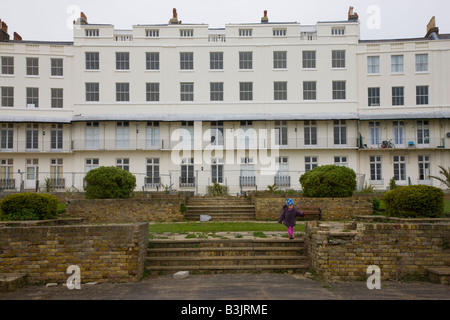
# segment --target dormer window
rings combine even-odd
[[[192,29],[181,29],[180,32],[180,37],[185,38],[192,38],[194,33],[194,30]]]
[[[252,35],[252,29],[239,29],[239,37],[251,37]]]
[[[149,29],[147,30],[146,31],[146,37],[149,38],[159,38],[159,30],[157,29]]]
[[[331,34],[334,36],[338,36],[345,35],[345,27],[333,27],[331,30]]]
[[[286,29],[273,29],[273,36],[276,37],[285,37],[286,35]]]

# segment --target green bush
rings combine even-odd
[[[106,199],[129,198],[136,185],[136,177],[127,171],[120,168],[110,166],[112,167],[100,167],[89,171],[86,175],[85,179],[86,183],[85,192],[85,198],[90,199]]]
[[[386,205],[386,213],[391,216],[400,217],[423,217],[436,218],[444,216],[444,194],[442,190],[436,187],[421,185],[410,185],[412,186],[399,187],[384,194],[383,199]]]
[[[303,195],[306,197],[330,197],[334,198],[339,197],[351,197],[356,188],[356,175],[354,171],[346,167],[333,165],[323,165],[315,168],[307,172],[300,177],[300,182],[303,188]]]
[[[31,220],[37,220],[56,219],[58,215],[57,211],[58,203],[59,203],[58,198],[53,195],[47,194],[25,193],[16,193],[18,194],[13,194],[6,197],[0,201],[0,208],[1,220],[6,221]]]
[[[227,195],[227,187],[219,184],[220,183],[214,182],[213,185],[208,187],[208,194],[214,196],[223,196]]]

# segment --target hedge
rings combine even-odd
[[[136,186],[136,177],[129,172],[118,167],[112,167],[114,166],[106,167],[103,166],[98,168],[90,170],[86,175],[85,180],[86,181],[85,194],[85,199],[106,199],[129,198],[131,194]]]
[[[1,220],[6,221],[29,220],[39,220],[56,219],[58,215],[57,208],[59,201],[56,196],[48,194],[26,193],[19,193],[15,194],[12,194],[4,198],[0,202],[0,212]]]
[[[444,216],[444,191],[438,188],[424,185],[410,185],[412,186],[399,187],[384,194],[383,199],[386,205],[386,213],[391,216],[400,217],[417,217],[438,218]]]
[[[351,169],[346,167],[333,165],[326,165],[322,166],[319,166],[303,174],[299,179],[303,190],[303,195],[306,197],[332,197],[330,198],[348,197],[352,196],[356,188],[356,173]]]

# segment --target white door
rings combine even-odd
[[[26,162],[26,172],[25,185],[25,189],[35,189],[36,185],[36,180],[37,182],[39,172],[38,171],[38,159],[27,159]]]

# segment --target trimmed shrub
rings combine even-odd
[[[412,186],[399,187],[384,194],[383,199],[386,205],[386,213],[391,216],[400,217],[421,217],[436,218],[444,216],[444,192],[440,189],[436,187],[421,185],[410,185]]]
[[[351,169],[346,167],[333,165],[326,165],[317,167],[307,172],[300,177],[300,182],[303,188],[303,195],[306,197],[332,197],[330,198],[348,197],[352,196],[356,188],[356,173]]]
[[[100,167],[89,171],[86,175],[85,179],[86,183],[85,192],[85,198],[90,199],[106,199],[129,198],[131,194],[136,186],[136,177],[127,171],[120,168],[111,166],[112,167]]]
[[[1,220],[6,221],[38,220],[56,219],[58,215],[57,210],[59,201],[56,196],[48,194],[24,193],[18,193],[7,196],[0,201]]]

